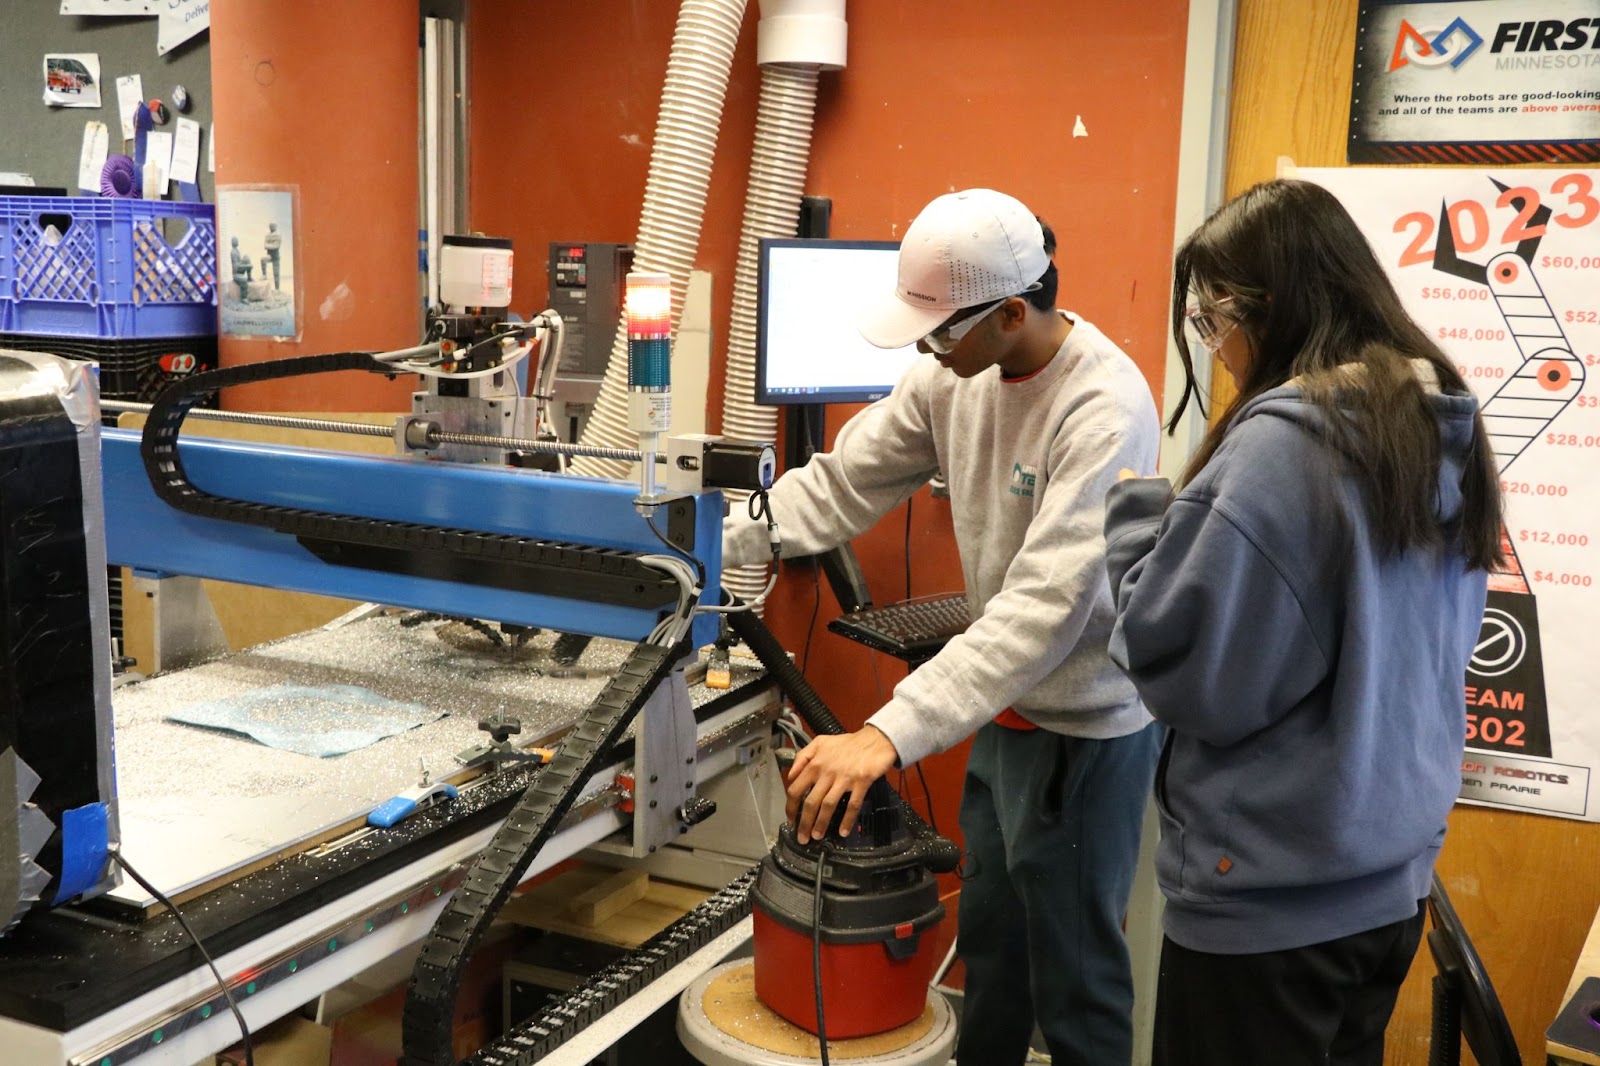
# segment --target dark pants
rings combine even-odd
[[[1132,1057],[1132,977],[1122,926],[1138,855],[1140,831],[1161,740],[1161,727],[1154,724],[1131,736],[1101,741],[1067,737],[1041,730],[1019,731],[991,724],[978,731],[969,756],[960,819],[968,851],[959,908],[959,951],[967,972],[957,1057],[961,1066],[1022,1064],[1036,1023],[1044,1035],[1055,1066],[1126,1066]]]
[[[1343,938],[1293,950],[1243,955],[1220,955],[1191,951],[1167,939],[1163,945],[1158,989],[1153,1064],[1162,1066],[1383,1066],[1385,1030],[1421,937],[1423,914],[1420,903],[1416,917]]]

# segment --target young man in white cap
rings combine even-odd
[[[1055,308],[1054,235],[1017,199],[977,188],[934,199],[908,228],[899,253],[897,287],[866,310],[858,325],[870,343],[890,350],[912,343],[936,358],[917,363],[889,395],[844,425],[832,451],[781,477],[770,496],[786,555],[815,555],[858,535],[942,470],[947,480],[973,625],[902,683],[859,733],[819,737],[799,753],[789,779],[789,812],[802,842],[823,835],[837,805],[849,796],[842,827],[847,832],[868,784],[897,765],[903,767],[974,734],[960,812],[968,863],[959,906],[959,940],[967,981],[957,1059],[962,1063],[1022,1063],[1036,1022],[1058,1066],[1113,1066],[1131,1061],[1132,980],[1121,926],[1136,863],[1141,823],[1159,746],[1158,730],[1106,650],[1115,615],[1104,571],[1103,501],[1121,469],[1154,470],[1160,430],[1149,387],[1132,361],[1092,324]],[[764,526],[741,515],[724,524],[725,564],[760,562],[769,550]]]

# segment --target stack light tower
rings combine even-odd
[[[641,456],[640,493],[635,502],[641,514],[651,515],[662,500],[656,484],[656,463],[662,435],[670,431],[672,415],[671,378],[671,280],[667,273],[636,271],[626,275],[625,294],[629,360],[629,428],[638,433]]]

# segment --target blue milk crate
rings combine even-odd
[[[119,339],[215,335],[217,331],[217,238],[213,205],[94,197],[0,197],[0,332]],[[165,234],[181,227],[178,219],[188,223],[182,237],[169,244]]]

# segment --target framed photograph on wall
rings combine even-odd
[[[217,187],[217,213],[219,248],[220,332],[225,335],[297,340],[301,333],[301,297],[296,282],[298,255],[298,186],[232,185]]]

